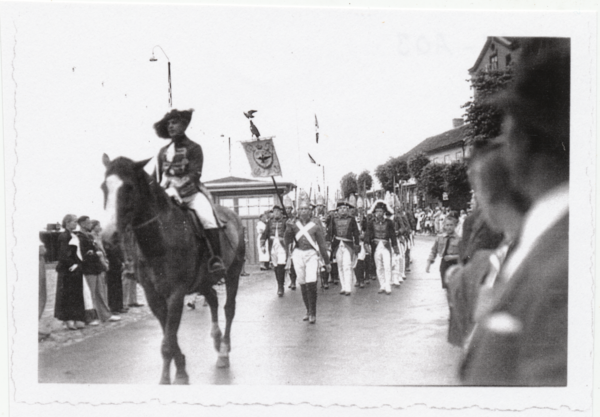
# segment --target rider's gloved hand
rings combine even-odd
[[[166,194],[170,196],[172,198],[178,203],[181,204],[182,202],[182,200],[177,190],[173,188],[166,188],[165,190]]]

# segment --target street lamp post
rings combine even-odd
[[[169,89],[168,87],[169,97],[169,108],[172,108],[172,94],[171,73],[171,64],[169,58],[163,49],[160,45],[157,45],[153,47],[152,52],[152,56],[149,60],[156,63],[157,59],[154,54],[154,50],[158,48],[160,49],[167,59],[168,63],[168,81]]]

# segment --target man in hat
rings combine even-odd
[[[158,177],[161,185],[169,196],[179,203],[185,205],[196,213],[205,231],[206,241],[211,255],[208,267],[209,272],[216,281],[225,275],[225,266],[221,258],[220,231],[219,224],[214,213],[212,204],[204,193],[200,192],[200,181],[203,165],[203,154],[201,146],[187,137],[185,132],[191,120],[193,109],[182,111],[174,109],[153,126],[159,138],[170,139],[170,143],[159,150],[157,163]]]
[[[392,212],[383,200],[379,200],[373,205],[372,209],[375,215],[374,219],[368,223],[365,241],[371,245],[371,250],[376,267],[377,275],[380,285],[379,293],[391,294],[391,248],[393,248],[395,255],[399,254],[399,250],[396,239],[393,221],[385,218],[386,213],[391,216]]]
[[[338,216],[332,218],[328,226],[326,238],[327,242],[331,244],[332,255],[337,261],[338,269],[338,273],[340,277],[341,287],[340,294],[351,296],[353,276],[353,264],[356,257],[356,253],[360,251],[359,230],[355,218],[349,215],[350,203],[342,200],[337,203]]]
[[[327,270],[330,271],[330,262],[326,247],[323,230],[319,224],[317,219],[311,217],[311,212],[310,203],[307,198],[301,198],[298,206],[299,218],[292,223],[288,223],[285,234],[285,245],[289,252],[292,245],[294,245],[291,257],[295,266],[297,275],[297,279],[300,285],[303,299],[307,312],[303,320],[312,324],[316,323],[317,282],[319,263],[319,259],[321,256]]]
[[[276,204],[273,208],[273,217],[268,220],[266,227],[260,239],[261,248],[264,250],[267,239],[271,259],[271,263],[273,264],[278,287],[277,293],[279,297],[283,296],[284,292],[285,270],[285,266],[287,262],[287,254],[285,249],[284,238],[286,223],[283,217],[281,205]]]

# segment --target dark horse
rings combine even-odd
[[[160,384],[171,384],[170,371],[171,360],[175,361],[176,373],[174,384],[186,384],[190,382],[185,367],[185,357],[177,343],[177,334],[182,314],[185,295],[197,292],[204,295],[211,311],[212,323],[211,335],[218,354],[217,367],[229,367],[230,336],[231,326],[235,311],[235,301],[241,272],[245,257],[245,247],[242,223],[238,216],[227,208],[216,206],[216,215],[226,224],[224,233],[221,237],[222,253],[227,270],[225,281],[227,297],[225,306],[226,328],[223,336],[218,324],[218,298],[212,282],[208,278],[207,263],[208,255],[202,253],[204,246],[198,238],[186,210],[176,205],[167,195],[162,188],[143,168],[147,161],[137,162],[121,157],[112,161],[104,154],[103,161],[106,167],[105,180],[102,185],[105,197],[104,206],[109,219],[105,225],[105,238],[109,238],[117,231],[121,237],[130,236],[129,243],[125,242],[124,247],[132,256],[138,281],[143,287],[150,308],[161,324],[163,335],[161,351],[164,362]]]

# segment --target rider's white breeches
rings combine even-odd
[[[198,216],[199,219],[205,229],[211,229],[218,228],[218,224],[216,219],[211,205],[206,196],[202,193],[197,193],[183,199],[183,201],[186,205],[194,210]]]

